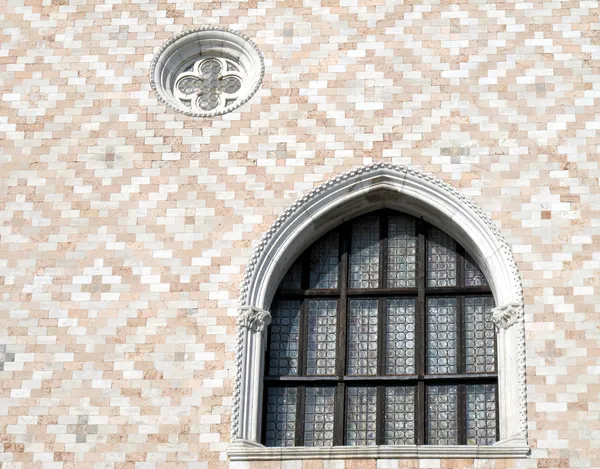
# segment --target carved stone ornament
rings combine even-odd
[[[164,43],[157,52],[150,66],[150,83],[158,99],[171,109],[192,117],[212,118],[233,111],[249,101],[258,90],[262,81],[265,69],[263,56],[254,42],[240,32],[224,28],[204,26],[180,33]]]
[[[271,316],[269,312],[252,306],[242,306],[240,309],[240,314],[237,321],[239,327],[246,328],[255,332],[263,332],[271,322]]]
[[[520,321],[523,317],[523,306],[518,303],[512,303],[501,306],[492,309],[492,320],[497,326],[501,328],[506,329]]]
[[[439,179],[410,167],[378,162],[343,173],[316,187],[287,208],[265,233],[248,262],[246,273],[240,288],[240,312],[236,342],[236,378],[234,386],[231,433],[231,442],[245,441],[243,446],[232,444],[229,453],[232,460],[269,459],[327,459],[335,457],[331,448],[266,448],[259,445],[262,402],[262,385],[265,336],[251,331],[265,331],[271,317],[264,309],[269,308],[278,283],[294,260],[303,250],[323,234],[351,217],[382,208],[399,210],[422,218],[447,232],[469,251],[491,281],[495,301],[502,306],[494,309],[493,320],[501,329],[498,345],[498,380],[500,415],[500,442],[489,447],[422,447],[416,452],[405,446],[395,447],[388,457],[525,457],[529,451],[527,443],[527,404],[525,326],[523,310],[523,293],[520,275],[510,247],[493,221],[469,198]],[[339,458],[346,458],[349,451],[356,451],[356,457],[364,456],[368,448],[336,448]],[[372,457],[385,457],[381,452]]]

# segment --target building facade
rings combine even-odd
[[[7,0],[0,10],[0,218],[0,466],[4,469],[207,469],[600,468],[599,288],[600,260],[599,121],[597,107],[600,94],[600,26],[598,2],[502,1],[296,1],[202,2],[55,0],[32,2]],[[337,445],[329,449],[307,447],[266,448],[264,377],[273,295],[296,258],[321,236],[355,218],[381,208],[408,213],[453,237],[485,275],[496,304],[488,311],[495,333],[497,366],[488,378],[497,391],[495,444],[417,444]]]

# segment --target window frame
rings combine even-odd
[[[352,288],[349,276],[353,224],[357,219],[352,219],[325,234],[336,233],[338,237],[338,287],[325,289],[310,288],[310,258],[313,250],[323,238],[316,240],[293,264],[300,263],[300,289],[277,289],[271,307],[277,301],[299,301],[301,310],[298,370],[296,375],[280,376],[270,374],[269,365],[271,327],[267,331],[265,356],[264,393],[266,397],[269,388],[286,386],[297,389],[298,397],[296,420],[295,447],[304,447],[304,394],[309,386],[335,387],[334,446],[349,446],[346,440],[346,394],[349,386],[376,386],[378,411],[376,427],[376,445],[385,445],[384,394],[388,386],[412,386],[415,393],[415,445],[426,445],[427,434],[426,417],[426,387],[433,384],[458,386],[458,445],[467,445],[466,386],[478,384],[494,384],[496,388],[496,442],[499,436],[498,365],[496,344],[494,348],[494,367],[496,371],[492,373],[466,373],[465,328],[465,299],[471,297],[494,297],[489,284],[479,286],[466,286],[465,265],[468,254],[460,244],[452,239],[456,248],[456,286],[432,287],[427,285],[427,253],[432,231],[435,227],[423,220],[395,210],[381,209],[364,215],[379,217],[378,255],[379,259],[378,288]],[[457,298],[457,373],[433,374],[427,373],[426,352],[426,333],[427,300],[435,298]],[[335,373],[331,375],[310,375],[306,373],[307,315],[309,300],[337,300],[337,339]],[[348,320],[351,299],[378,300],[377,375],[352,375],[347,372],[347,357],[349,342],[347,338]],[[386,303],[390,299],[411,299],[415,301],[415,373],[410,375],[395,375],[386,373],[385,321]],[[389,288],[387,267],[388,259],[388,231],[389,217],[395,215],[413,217],[416,238],[415,287]],[[261,445],[266,445],[267,398],[263,398]],[[494,345],[498,339],[494,332]]]
[[[234,386],[232,400],[231,437],[228,452],[231,461],[319,459],[420,458],[525,458],[530,454],[527,438],[527,418],[525,320],[522,285],[518,268],[508,244],[491,218],[470,199],[439,179],[416,169],[389,163],[378,162],[347,171],[316,187],[291,205],[280,215],[255,246],[240,287],[239,307],[230,309],[228,315],[237,316],[237,332],[235,346]],[[262,402],[263,362],[266,326],[270,323],[270,313],[266,310],[280,281],[294,259],[315,240],[346,220],[380,208],[389,208],[420,217],[444,231],[467,249],[490,282],[497,307],[492,312],[498,335],[498,360],[500,416],[500,441],[492,446],[459,445],[453,446],[404,445],[400,446],[310,448],[266,448],[259,443]]]

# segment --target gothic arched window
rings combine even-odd
[[[269,446],[459,445],[492,445],[498,440],[499,432],[496,332],[492,320],[493,296],[485,277],[472,259],[460,245],[442,231],[416,217],[390,210],[379,210],[349,221],[320,238],[294,263],[281,282],[271,305],[272,322],[268,329],[265,365],[262,422],[262,444]]]

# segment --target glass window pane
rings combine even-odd
[[[496,431],[496,421],[497,417],[496,400],[496,385],[492,384],[484,385],[468,385],[466,388],[467,409],[466,413],[467,425],[467,444],[488,445],[494,444],[497,438]]]
[[[415,444],[415,388],[411,386],[386,387],[385,412],[385,444],[392,445]]]
[[[266,441],[266,446],[294,446],[295,440],[296,411],[297,395],[297,388],[269,388],[267,395]]]
[[[457,264],[456,243],[452,238],[436,228],[431,228],[429,232],[427,243],[427,287],[434,287],[457,286],[456,277]]]
[[[301,289],[301,261],[296,261],[288,271],[285,275],[279,287],[280,290],[297,290]]]
[[[307,375],[330,375],[335,374],[336,344],[337,306],[337,300],[310,300],[308,304],[307,362]]]
[[[376,387],[348,387],[346,399],[346,426],[345,435],[346,445],[356,446],[357,445],[376,445]]]
[[[454,445],[458,444],[458,394],[456,385],[449,385],[447,386],[429,386],[427,389],[427,415],[426,422],[427,444],[434,445]]]
[[[388,217],[388,237],[387,270],[387,287],[392,288],[416,287],[416,259],[417,239],[415,225],[415,219],[407,215],[394,215]]]
[[[339,262],[339,237],[337,232],[332,232],[317,242],[317,244],[311,249],[310,256],[310,288],[327,289],[338,288]]]
[[[427,361],[426,366],[428,374],[436,374],[457,373],[457,302],[456,298],[430,298],[427,302],[427,315],[426,319],[427,341]]]
[[[386,299],[386,374],[393,375],[415,374],[415,313],[416,301],[413,299]]]
[[[350,288],[375,288],[379,287],[379,229],[380,221],[378,216],[369,215],[361,217],[352,223],[351,234],[350,267],[350,278],[349,280]]]
[[[298,375],[299,340],[299,330],[301,301],[287,301],[283,300],[274,302],[272,310],[272,321],[270,329],[269,374],[272,376],[277,376]]]
[[[350,300],[347,320],[348,324],[347,342],[348,340],[347,355],[347,373],[350,375],[377,375],[377,343],[378,321],[378,305],[377,300],[370,300],[366,299],[360,300]]]
[[[485,277],[481,271],[477,266],[472,258],[467,253],[465,256],[465,286],[487,286],[488,283]]]
[[[304,442],[305,446],[333,446],[334,419],[334,404],[335,388],[331,387],[324,388],[320,387],[307,387],[305,399],[305,415]]]
[[[496,371],[495,360],[495,342],[494,325],[491,311],[494,306],[494,301],[492,297],[468,297],[464,299],[465,315],[465,332],[466,362],[466,371],[470,373],[479,373],[488,372],[492,373]]]

